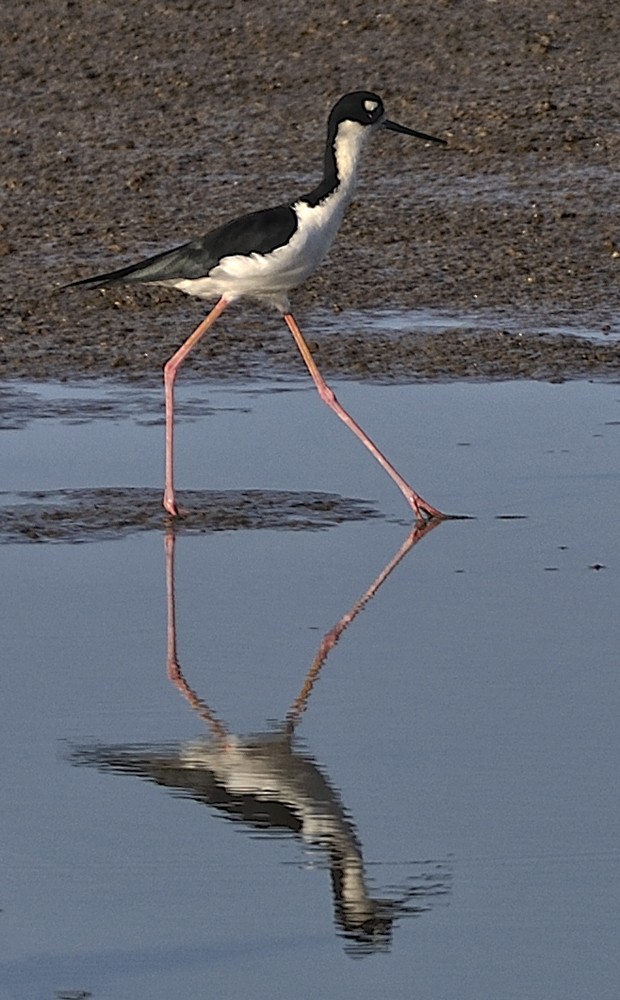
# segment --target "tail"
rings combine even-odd
[[[96,288],[116,283],[155,282],[183,276],[178,267],[178,261],[183,258],[184,245],[158,254],[116,270],[76,280],[62,286],[60,290],[72,287]]]
[[[73,287],[95,288],[126,281],[128,282],[144,280],[138,277],[137,272],[142,268],[142,261],[141,263],[132,265],[113,271],[73,281],[62,286],[60,290]]]

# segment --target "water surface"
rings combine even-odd
[[[620,389],[614,385],[518,383],[380,388],[345,384],[338,394],[429,501],[473,519],[445,522],[419,539],[411,538],[408,511],[396,489],[309,390],[278,392],[187,386],[179,392],[188,416],[178,428],[179,486],[191,490],[320,492],[362,500],[375,515],[312,531],[277,526],[170,536],[164,525],[81,544],[4,543],[2,551],[4,685],[1,735],[4,770],[2,927],[4,943],[0,995],[20,1000],[83,995],[159,999],[177,995],[341,997],[609,998],[618,996],[617,932],[620,912],[618,669]],[[130,391],[48,386],[19,426],[0,435],[4,503],[19,511],[21,491],[80,490],[157,490],[161,480],[162,442],[158,394],[140,396],[147,420],[136,419]],[[77,424],[68,413],[39,418],[60,399],[88,402],[92,413]],[[105,419],[94,403],[116,399]]]

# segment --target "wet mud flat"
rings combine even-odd
[[[328,314],[322,310],[304,315],[306,336],[323,374],[333,377],[407,382],[421,380],[530,378],[557,381],[578,377],[617,378],[620,371],[620,342],[615,339],[593,341],[576,333],[538,333],[531,329],[518,332],[504,329],[499,316],[496,328],[480,331],[467,325],[460,329],[411,330],[385,333],[367,328],[363,320],[350,323],[346,312]],[[109,378],[122,382],[139,380],[151,385],[161,383],[162,366],[202,317],[199,308],[189,308],[184,301],[171,303],[167,294],[146,290],[114,293],[113,322],[110,318],[109,291],[99,296],[95,306],[88,302],[85,313],[92,320],[92,329],[76,331],[63,322],[52,337],[43,332],[24,338],[14,337],[5,355],[7,377],[28,379]],[[200,376],[220,380],[237,380],[298,377],[306,373],[302,362],[279,317],[239,303],[221,318],[210,337],[204,340],[184,363],[182,377]],[[84,293],[71,292],[72,298],[83,297]]]
[[[574,2],[553,9],[534,3],[445,2],[408,9],[394,0],[377,7],[351,0],[309,17],[302,4],[166,5],[70,2],[53,5],[34,0],[8,12],[0,44],[3,98],[1,159],[4,193],[0,233],[2,317],[0,368],[1,377],[71,378],[85,374],[155,381],[163,363],[202,317],[202,305],[161,289],[57,292],[61,284],[183,242],[244,211],[294,198],[313,186],[320,171],[325,116],[337,96],[362,86],[382,93],[390,118],[448,139],[445,150],[386,134],[378,136],[362,167],[359,190],[328,262],[292,300],[326,373],[365,379],[617,377],[619,351],[618,228],[620,131],[617,122],[617,60],[620,14],[614,4]],[[187,364],[186,370],[219,378],[301,372],[301,364],[278,317],[244,304],[229,312]],[[387,335],[350,321],[350,310],[422,309],[461,311],[469,317],[460,329],[409,330]],[[470,317],[479,310],[497,323],[478,332]],[[599,331],[596,344],[581,336],[584,330]],[[540,334],[553,326],[576,335]]]

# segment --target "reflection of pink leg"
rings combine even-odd
[[[166,581],[167,611],[167,668],[168,678],[175,684],[180,674],[180,670],[177,659],[176,640],[176,612],[175,589],[175,575],[174,562],[175,536],[174,531],[170,526],[165,533]]]
[[[226,728],[211,709],[198,696],[190,687],[184,677],[177,659],[176,638],[175,568],[174,557],[176,539],[173,527],[169,525],[165,537],[166,575],[167,609],[167,671],[169,680],[173,683],[189,703],[208,724],[215,738],[225,745],[229,742],[229,735]]]
[[[177,516],[179,512],[175,499],[174,490],[173,462],[174,430],[174,383],[179,366],[198,341],[221,314],[228,304],[228,300],[222,297],[206,317],[164,366],[165,407],[166,417],[166,431],[165,436],[166,450],[165,473],[165,488],[163,500],[163,506],[172,516]]]
[[[362,429],[339,403],[334,393],[325,382],[314,360],[294,317],[291,313],[286,313],[283,317],[290,330],[322,400],[327,404],[366,447],[385,470],[402,492],[415,513],[417,523],[424,523],[432,518],[445,519],[445,515],[422,499],[402,477]]]
[[[328,655],[337,643],[345,630],[375,595],[379,589],[413,546],[427,534],[439,525],[441,518],[433,518],[424,524],[414,526],[397,552],[379,574],[370,586],[351,608],[324,637],[317,653],[306,676],[301,690],[287,714],[287,730],[293,732],[306,708],[308,700]]]

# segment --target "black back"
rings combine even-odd
[[[292,208],[288,204],[247,214],[235,219],[188,243],[111,272],[72,282],[72,286],[78,285],[95,287],[117,282],[158,282],[185,279],[198,279],[206,276],[223,257],[238,254],[267,253],[288,242],[297,228],[297,218]]]

